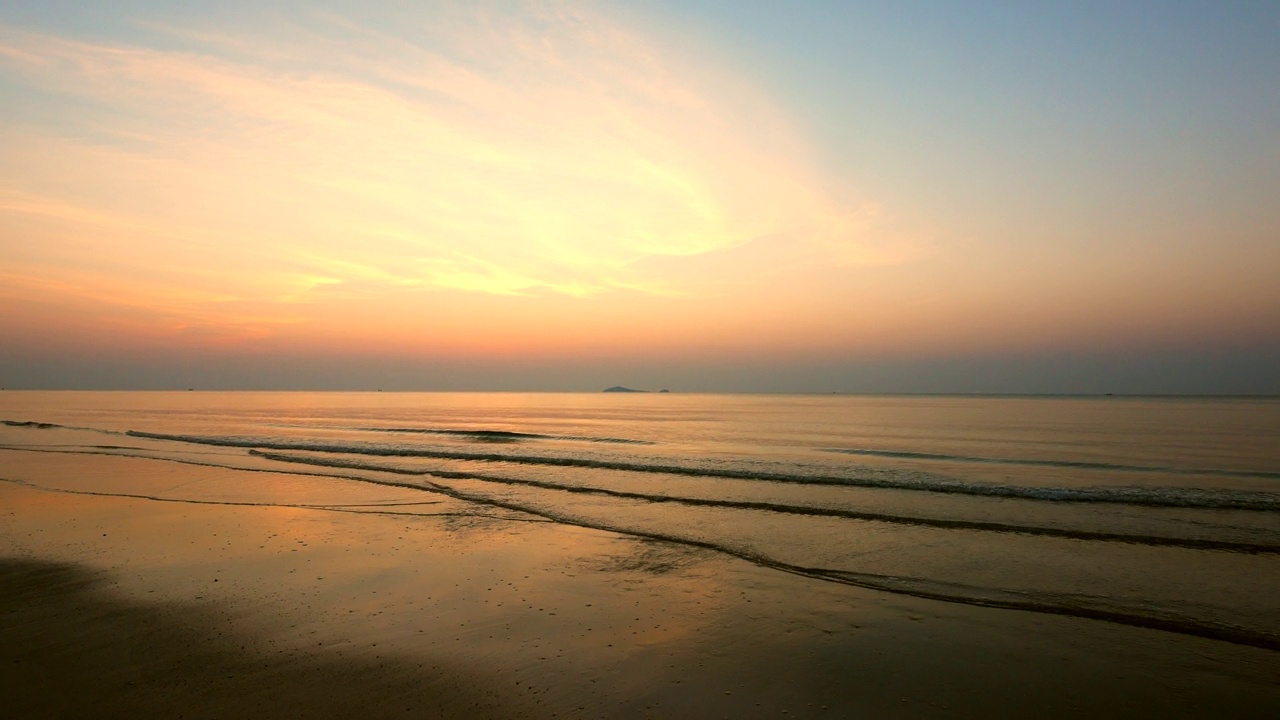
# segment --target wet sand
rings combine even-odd
[[[467,507],[456,501],[372,486],[308,484],[305,498],[262,482],[261,474],[193,467],[186,475],[151,476],[153,461],[0,452],[0,477],[30,484],[0,483],[0,686],[8,717],[430,717],[434,718],[971,717],[1280,717],[1280,652],[1099,622],[933,602],[815,581],[701,550]],[[152,495],[170,500],[72,494],[96,489]]]

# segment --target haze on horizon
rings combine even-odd
[[[0,387],[13,388],[595,390],[615,384],[677,391],[1170,393],[1280,394],[1280,3],[902,3],[602,2],[161,2],[157,0],[0,1]]]

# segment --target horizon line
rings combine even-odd
[[[930,392],[924,391],[834,391],[698,390],[685,391],[675,390],[656,391],[644,390],[616,393],[599,390],[571,390],[423,389],[385,389],[381,388],[349,389],[318,388],[314,389],[212,388],[16,388],[0,387],[0,392],[61,392],[184,393],[189,392],[212,393],[326,393],[371,394],[382,393],[495,394],[674,395],[760,395],[894,397],[987,397],[1092,398],[1192,398],[1217,399],[1280,399],[1280,393],[1152,393],[1100,392],[977,392],[955,391]]]

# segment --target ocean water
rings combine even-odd
[[[289,493],[322,474],[358,483],[422,489],[424,499],[445,494],[480,512],[602,529],[727,555],[822,582],[1021,612],[1067,615],[1274,649],[1280,642],[1280,399],[433,393],[0,392],[0,474],[11,483],[4,457],[121,455],[146,458],[169,470],[195,465],[225,467],[270,484],[290,477]],[[190,502],[245,502],[202,482],[133,492],[88,473],[57,484],[60,491],[135,495]]]

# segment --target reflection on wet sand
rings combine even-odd
[[[1275,652],[1080,620],[941,604],[824,583],[752,565],[705,549],[516,517],[496,517],[493,509],[439,496],[441,505],[391,506],[424,493],[362,483],[263,487],[263,473],[194,468],[185,486],[146,471],[156,461],[92,456],[48,456],[0,451],[0,475],[62,490],[84,490],[79,478],[94,478],[94,486],[159,493],[176,502],[55,492],[6,482],[0,489],[0,601],[0,649],[5,693],[19,717],[103,715],[309,717],[760,717],[787,717],[1008,715],[1017,707],[1043,717],[1096,714],[1162,718],[1244,714],[1280,705],[1272,684]],[[218,495],[195,504],[197,486]]]

